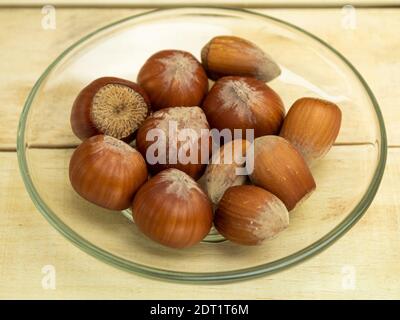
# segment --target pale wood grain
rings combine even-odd
[[[82,252],[54,230],[36,210],[25,191],[17,166],[15,153],[2,153],[0,159],[0,203],[1,221],[0,244],[0,298],[168,298],[178,299],[197,298],[217,299],[226,298],[252,298],[256,299],[307,298],[398,298],[400,291],[399,267],[400,251],[400,235],[398,190],[400,149],[390,149],[387,171],[381,188],[373,204],[359,223],[341,239],[326,251],[306,262],[284,272],[243,282],[219,285],[197,285],[177,284],[148,279],[121,271],[102,263]],[[42,275],[41,270],[44,265],[54,265],[57,273],[57,290],[44,290],[41,286]],[[350,271],[355,270],[356,280],[355,289],[346,289],[341,286]]]
[[[86,7],[90,6],[103,7],[158,7],[181,6],[187,5],[196,6],[207,6],[211,3],[209,0],[197,0],[193,1],[181,0],[156,0],[152,1],[136,0],[118,0],[114,1],[106,0],[68,0],[54,0],[50,3],[55,6],[72,7]],[[341,6],[348,5],[349,1],[343,0],[328,0],[324,1],[312,0],[271,0],[267,1],[263,0],[219,0],[212,2],[212,5],[217,6],[250,7],[322,7]],[[380,7],[400,5],[397,0],[354,0],[350,3],[355,6],[376,6]],[[8,0],[0,0],[0,6],[38,6],[48,5],[48,2],[44,1],[30,0],[16,0],[12,1]]]
[[[388,167],[381,188],[373,204],[364,217],[348,234],[320,255],[294,268],[275,275],[233,284],[196,286],[176,284],[147,279],[118,270],[96,260],[76,248],[53,229],[38,212],[29,198],[20,177],[15,152],[0,152],[0,298],[173,298],[177,299],[190,298],[270,298],[398,298],[400,293],[399,269],[400,235],[400,203],[398,199],[400,171],[398,164],[400,160],[400,150],[392,147],[389,151]],[[15,150],[16,124],[25,98],[34,82],[48,64],[67,46],[85,34],[107,23],[141,11],[131,9],[83,10],[57,9],[57,30],[45,31],[40,27],[41,14],[39,9],[20,9],[16,10],[0,10],[0,71],[0,93],[2,116],[0,120],[0,149]],[[358,27],[354,30],[341,29],[342,14],[340,9],[308,10],[269,9],[261,11],[297,24],[325,39],[350,59],[366,78],[376,95],[384,113],[391,145],[400,145],[400,114],[397,110],[400,81],[398,77],[400,66],[398,62],[399,44],[396,40],[400,24],[400,10],[378,9],[357,9]],[[57,290],[45,290],[41,288],[42,268],[46,264],[55,265],[57,273]],[[345,290],[342,286],[346,273],[353,268],[356,272],[356,286],[354,290]]]
[[[121,257],[141,264],[183,272],[218,272],[249,267],[262,264],[285,257],[306,247],[321,238],[341,222],[356,205],[366,190],[376,165],[375,155],[377,150],[371,145],[359,145],[355,146],[335,146],[319,164],[311,169],[318,188],[303,205],[291,213],[290,228],[278,237],[257,247],[250,248],[235,245],[229,242],[213,245],[204,243],[187,250],[178,250],[168,249],[148,240],[124,216],[100,208],[84,200],[73,190],[68,177],[69,161],[74,149],[28,149],[27,154],[30,171],[35,187],[47,206],[56,213],[57,217],[82,237],[100,247],[108,250]]]
[[[2,109],[7,109],[0,119],[0,149],[15,150],[16,129],[20,112],[31,87],[50,62],[68,46],[89,32],[112,21],[143,11],[130,9],[57,9],[57,30],[42,30],[41,25],[42,14],[39,9],[2,9],[0,13],[0,41],[1,45],[0,56],[0,98],[2,102]],[[341,24],[342,14],[340,9],[291,10],[287,9],[270,9],[259,11],[294,23],[316,34],[342,52],[360,71],[369,83],[379,102],[385,117],[390,145],[400,145],[400,113],[396,110],[399,97],[400,78],[396,75],[400,72],[400,65],[398,61],[399,43],[396,39],[400,24],[400,10],[384,9],[357,9],[357,28],[353,30],[343,29]]]

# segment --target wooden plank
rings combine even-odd
[[[400,149],[390,149],[387,169],[383,184],[373,204],[361,221],[340,240],[321,254],[298,266],[277,274],[243,282],[219,285],[184,285],[148,279],[121,271],[96,260],[75,247],[55,231],[36,210],[24,189],[17,166],[15,152],[1,153],[0,162],[0,211],[2,215],[0,238],[0,298],[130,298],[153,299],[170,297],[174,299],[201,298],[213,299],[230,298],[234,299],[325,298],[397,298],[400,293],[400,281],[398,277],[400,252],[400,230],[399,221],[400,207],[395,190],[400,178]],[[307,217],[310,213],[307,207],[297,212],[291,226],[311,232],[307,235],[290,231],[280,240],[285,242],[310,240],[331,226],[343,206],[351,205],[351,201],[342,202],[343,195],[354,197],[362,190],[359,178],[367,171],[372,162],[367,160],[371,155],[369,146],[358,146],[356,153],[352,147],[335,147],[315,173],[321,190],[311,198],[309,204],[315,207],[314,218]],[[89,209],[85,215],[76,211],[76,198],[69,190],[65,174],[67,159],[71,150],[32,150],[30,161],[36,161],[34,178],[40,177],[39,189],[47,195],[51,206],[60,205],[60,212],[69,223],[81,222],[84,226],[78,228],[90,238],[101,232],[110,241],[111,226],[133,241],[133,230],[127,233],[128,222],[120,216],[107,215],[97,211],[99,215],[96,219]],[[55,266],[56,274],[56,290],[42,289],[42,268],[47,265]],[[220,251],[212,257],[216,269],[234,261],[235,265],[244,263],[240,257],[221,256]],[[187,260],[188,256],[182,253],[178,258],[186,261],[193,271],[207,265],[203,260],[205,252],[204,248],[196,250],[204,255],[192,260]],[[148,263],[175,263],[165,255],[157,256],[154,252],[148,256]],[[122,252],[126,245],[113,233],[114,238],[111,247]],[[337,175],[326,175],[331,166],[340,171]],[[241,250],[242,254],[248,259],[255,259],[254,254]],[[312,223],[319,223],[322,230],[318,231]],[[281,250],[278,246],[272,245],[271,250]],[[231,253],[239,253],[232,248],[226,248]],[[91,223],[92,235],[88,232]],[[133,257],[134,253],[123,253]]]
[[[0,149],[15,149],[16,131],[20,113],[28,94],[37,79],[45,69],[64,49],[90,31],[99,27],[107,21],[112,21],[131,14],[135,14],[144,10],[118,10],[92,11],[95,16],[98,12],[101,16],[95,17],[80,10],[57,10],[57,30],[44,30],[41,25],[42,13],[37,9],[1,9],[0,14],[1,27],[0,36],[1,49],[0,54],[0,67],[2,71],[0,77],[0,97],[3,103],[0,110],[6,110],[0,120]]]
[[[15,150],[16,129],[20,112],[27,96],[36,79],[52,60],[69,45],[84,35],[107,23],[143,11],[128,9],[87,9],[83,10],[57,9],[57,28],[53,30],[44,30],[41,26],[42,13],[37,9],[1,9],[0,14],[1,27],[0,40],[2,47],[0,54],[0,67],[2,71],[0,75],[0,98],[2,102],[3,113],[0,119],[0,150]],[[399,80],[396,76],[400,71],[400,65],[397,60],[398,42],[387,39],[396,39],[400,26],[400,10],[379,9],[356,9],[356,30],[342,28],[343,12],[339,9],[296,10],[282,9],[271,9],[259,11],[294,23],[314,33],[331,44],[349,58],[366,78],[379,101],[385,117],[390,145],[400,145],[400,113],[397,112],[396,103],[399,97]],[[371,123],[363,114],[359,112],[348,117],[349,133],[355,132],[360,122]],[[54,122],[48,122],[47,126],[40,126],[41,141],[47,142],[50,138],[45,136],[49,131],[54,139],[54,131],[47,128],[59,125]],[[68,115],[63,118],[65,126],[60,126],[59,136],[67,140],[74,139],[70,131],[66,134]],[[60,104],[65,96],[60,95]]]
[[[37,211],[26,193],[18,171],[15,152],[0,153],[0,210],[2,217],[0,228],[0,298],[173,298],[177,299],[190,298],[267,298],[271,299],[288,298],[396,298],[400,295],[399,270],[400,235],[399,224],[400,204],[397,198],[398,191],[400,150],[392,147],[389,151],[388,166],[382,186],[373,204],[363,219],[344,237],[320,255],[294,268],[274,275],[240,283],[198,286],[182,285],[147,279],[117,270],[98,261],[73,246],[53,229]],[[0,95],[3,113],[0,119],[0,148],[13,150],[15,146],[16,124],[24,100],[35,80],[49,63],[66,47],[90,31],[107,23],[140,11],[123,9],[91,10],[57,10],[57,30],[42,30],[40,23],[42,16],[39,9],[22,9],[17,10],[0,10],[0,41],[1,45],[0,58]],[[400,23],[399,10],[357,9],[357,26],[355,30],[342,28],[343,14],[341,10],[293,10],[271,9],[262,11],[297,24],[313,32],[333,45],[350,59],[370,83],[381,105],[386,119],[390,144],[400,145],[399,115],[397,108],[399,80],[396,76],[400,67],[396,58],[400,48],[395,40]],[[329,196],[328,187],[335,186],[335,192],[349,193],[353,195],[361,190],[353,174],[360,176],[372,162],[363,161],[353,170],[348,162],[343,163],[346,174],[342,188],[337,188],[338,184],[331,184],[324,175],[324,165],[318,169],[322,188],[318,199]],[[58,183],[66,183],[65,170],[67,164],[65,156],[57,159],[47,154],[50,165],[43,161],[47,174],[43,189],[58,177]],[[43,277],[42,268],[48,264],[55,267],[57,277],[56,290],[44,290],[41,284]],[[126,221],[119,216],[107,216],[103,213],[101,217],[121,230],[126,230]],[[64,212],[69,207],[65,204],[73,198],[72,193],[53,194],[53,204],[64,203]],[[299,211],[294,221],[299,224],[308,222],[307,216]],[[326,222],[320,221],[322,231],[334,221],[334,215],[328,215]],[[348,202],[343,204],[337,198],[328,208],[352,204]],[[370,159],[371,154],[364,151],[358,159]],[[60,180],[59,169],[64,170],[64,180]],[[123,244],[116,241],[113,248],[120,248]],[[82,219],[82,214],[68,219]],[[94,220],[92,214],[85,218]],[[325,165],[336,163],[328,160]],[[343,159],[351,159],[347,154]],[[320,203],[321,210],[326,207]],[[103,227],[102,231],[111,232]]]
[[[342,61],[322,47],[308,45],[306,39],[298,40],[284,28],[275,27],[272,23],[262,24],[264,19],[254,22],[243,22],[239,24],[235,20],[222,19],[218,21],[208,21],[208,28],[205,33],[202,18],[195,19],[189,16],[175,19],[173,24],[164,19],[157,28],[140,25],[136,26],[134,21],[114,29],[112,35],[100,37],[93,42],[89,42],[75,54],[71,54],[71,58],[61,62],[49,76],[48,81],[42,85],[33,105],[27,142],[31,146],[73,146],[80,142],[72,132],[69,120],[72,104],[81,89],[89,82],[99,77],[111,75],[123,78],[135,80],[140,67],[150,55],[157,51],[172,47],[187,50],[199,58],[202,45],[212,37],[226,30],[240,36],[251,39],[279,60],[283,70],[280,77],[268,84],[280,94],[287,109],[301,96],[316,96],[337,102],[342,110],[342,124],[339,136],[336,142],[341,144],[358,143],[374,143],[377,139],[378,133],[375,127],[370,125],[375,121],[373,109],[367,107],[370,103],[356,80],[351,81],[352,75],[344,66]],[[171,36],[177,27],[181,30],[179,37]],[[109,58],[113,56],[117,57],[114,63]],[[145,32],[147,40],[142,38]],[[194,38],[192,34],[200,34]],[[152,41],[159,38],[164,40]]]
[[[118,0],[114,1],[104,0],[86,0],[82,1],[78,0],[53,0],[51,3],[56,6],[71,7],[87,7],[91,6],[102,7],[158,7],[181,6],[187,5],[196,6],[208,6],[211,2],[208,0],[197,0],[193,1],[181,0],[156,0],[151,2],[142,0]],[[212,2],[212,5],[217,6],[247,7],[257,7],[261,8],[270,7],[327,7],[348,5],[349,2],[345,0],[328,0],[323,2],[315,0],[272,0],[268,1],[262,0],[219,0]],[[384,0],[380,1],[374,0],[354,0],[350,2],[356,6],[377,6],[381,7],[390,6],[395,6],[399,4],[397,0]],[[49,4],[45,1],[29,0],[17,0],[13,1],[7,0],[0,0],[0,6],[33,6],[37,7]]]
[[[85,238],[113,251],[124,258],[137,261],[146,265],[152,265],[156,260],[158,265],[168,269],[185,271],[188,265],[193,264],[189,271],[198,272],[205,270],[219,272],[233,267],[237,268],[261,264],[271,260],[288,255],[305,247],[323,236],[337,225],[356,204],[365,190],[375,165],[374,147],[370,145],[335,147],[325,159],[313,171],[318,188],[308,201],[291,215],[292,219],[290,231],[258,248],[252,249],[240,247],[227,243],[211,246],[207,243],[185,251],[167,250],[149,241],[122,216],[114,214],[90,204],[79,197],[70,186],[68,175],[68,165],[73,149],[30,149],[27,153],[31,170],[31,175],[40,194],[45,200],[47,205],[55,211],[63,222],[70,226]],[[342,182],[337,184],[339,178]],[[335,171],[335,175],[329,174]]]

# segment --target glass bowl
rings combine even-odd
[[[354,225],[364,213],[372,201],[382,178],[386,156],[386,139],[384,125],[377,101],[358,71],[336,50],[313,35],[289,23],[264,15],[243,10],[216,8],[178,8],[152,11],[126,18],[96,30],[68,48],[48,67],[36,83],[28,97],[21,116],[18,133],[18,159],[25,185],[36,207],[55,228],[81,249],[105,262],[120,268],[148,276],[178,281],[209,282],[236,280],[272,273],[294,265],[325,249]],[[246,247],[223,241],[215,233],[196,246],[181,250],[168,249],[145,238],[128,218],[128,212],[119,213],[102,209],[85,201],[74,192],[68,178],[69,159],[79,141],[72,133],[69,121],[71,106],[80,89],[94,79],[103,76],[117,76],[135,81],[139,68],[150,55],[158,50],[174,48],[190,51],[199,59],[202,47],[212,36],[231,34],[249,39],[270,53],[281,66],[282,75],[268,84],[281,95],[287,110],[297,98],[304,96],[316,96],[336,102],[341,108],[343,114],[342,127],[337,141],[327,156],[312,170],[318,187],[309,199],[291,214],[290,226],[276,238],[257,247]]]

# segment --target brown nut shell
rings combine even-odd
[[[214,221],[215,227],[224,237],[233,242],[244,245],[259,245],[264,241],[272,238],[289,226],[289,213],[282,201],[271,193],[259,187],[251,185],[244,185],[242,186],[235,186],[226,190],[217,208]]]
[[[210,201],[194,180],[186,174],[176,169],[168,169],[161,172],[152,178],[140,188],[134,199],[132,209],[134,221],[138,227],[146,236],[159,243],[172,248],[182,248],[191,246],[199,242],[207,235],[211,228],[213,215]]]
[[[341,124],[341,109],[335,104],[325,100],[314,98],[309,98],[305,97],[297,100],[290,109],[285,119],[281,130],[280,135],[292,143],[302,154],[309,166],[311,166],[328,152],[337,138]]]
[[[129,142],[133,139],[135,132],[149,114],[150,108],[150,101],[145,92],[140,86],[133,82],[127,80],[114,77],[103,77],[95,80],[85,87],[81,91],[73,103],[70,120],[71,126],[75,135],[82,140],[98,134],[105,134],[121,140]]]
[[[216,80],[221,77],[228,76],[240,76],[253,77],[266,82],[270,81],[280,75],[281,71],[277,63],[273,61],[271,57],[253,43],[240,37],[232,36],[217,36],[204,46],[201,53],[201,57],[202,63],[208,75],[211,79]]]
[[[281,137],[277,136],[264,136],[255,139],[254,144],[254,169],[249,175],[251,180],[254,184],[263,188],[269,191],[278,197],[286,206],[289,211],[293,209],[303,200],[307,198],[316,187],[315,181],[305,161],[299,152],[288,141]]]
[[[147,179],[148,175],[145,161],[139,152],[124,142],[109,136],[102,135],[98,135],[85,140],[74,152],[70,160],[69,171],[69,176],[71,184],[74,189],[80,196],[93,203],[102,207],[113,210],[121,210],[129,208],[134,195],[137,190]]]
[[[245,129],[254,129],[254,133],[255,137],[266,135],[271,135],[279,133],[284,117],[285,112],[283,103],[279,95],[263,82],[254,78],[242,77],[225,77],[218,80],[211,89],[206,97],[202,106],[211,127],[219,130],[228,129],[234,134],[234,129],[242,129],[242,137],[245,137]]]
[[[207,120],[201,108],[197,107],[176,107],[161,109],[148,117],[138,131],[136,141],[136,146],[145,158],[152,173],[156,173],[168,168],[175,168],[181,170],[191,176],[192,178],[197,179],[201,176],[206,166],[207,161],[211,152],[211,139],[208,131],[209,127]],[[190,135],[190,139],[178,140],[179,136],[186,131]],[[176,123],[176,133],[169,127],[175,127]],[[160,134],[160,141],[158,136]]]
[[[189,52],[177,50],[163,50],[151,56],[140,69],[137,80],[147,93],[149,97],[154,110],[158,110],[164,108],[179,106],[193,106],[200,105],[204,97],[208,90],[208,78],[200,62]]]
[[[218,204],[224,193],[227,189],[233,186],[246,184],[247,179],[247,175],[238,174],[237,169],[243,168],[245,164],[246,148],[250,146],[250,142],[243,140],[233,140],[223,145],[212,157],[203,175],[198,182],[201,186],[214,205]]]

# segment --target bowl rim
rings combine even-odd
[[[33,86],[25,102],[19,121],[17,136],[17,153],[19,166],[26,189],[36,207],[51,225],[74,244],[82,250],[100,260],[121,269],[148,277],[178,282],[203,283],[215,283],[242,280],[272,273],[286,269],[316,255],[332,244],[342,236],[361,218],[372,202],[381,182],[385,167],[387,155],[387,140],[383,117],[377,101],[368,85],[356,68],[340,53],[323,40],[311,33],[289,22],[261,13],[244,9],[213,6],[189,6],[185,7],[156,9],[129,16],[106,25],[84,36],[64,50],[45,70]],[[29,171],[25,151],[25,128],[30,107],[39,88],[47,76],[66,55],[81,44],[103,31],[128,21],[141,17],[164,12],[171,12],[190,9],[203,10],[214,10],[244,14],[273,21],[296,30],[321,44],[328,49],[344,62],[355,75],[367,93],[375,111],[379,124],[381,144],[379,150],[379,160],[369,187],[355,208],[333,229],[321,238],[304,248],[287,256],[274,261],[243,269],[206,273],[182,272],[162,269],[139,264],[117,256],[98,247],[79,235],[60,220],[41,198],[33,183]]]

